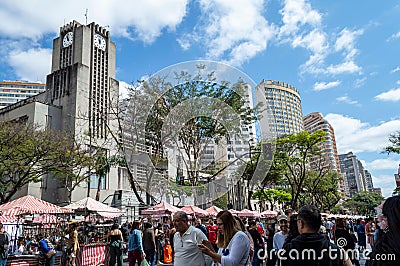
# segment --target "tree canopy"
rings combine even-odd
[[[82,147],[69,135],[50,130],[44,130],[33,124],[0,121],[0,203],[8,202],[15,193],[25,185],[31,182],[41,182],[45,174],[49,174],[55,177],[60,177],[65,180],[66,184],[73,182],[81,182],[84,178],[85,172],[81,170],[87,167],[92,163],[86,147]]]
[[[346,200],[343,204],[343,206],[347,208],[353,212],[355,214],[360,214],[366,216],[372,216],[376,214],[375,207],[376,207],[382,202],[384,198],[378,193],[374,192],[361,191],[349,199]]]

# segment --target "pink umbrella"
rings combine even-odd
[[[240,212],[238,211],[233,209],[231,209],[227,211],[231,212],[233,215],[236,215]]]
[[[247,209],[244,209],[236,214],[240,217],[258,217],[261,215],[258,213],[254,212]]]
[[[147,215],[156,214],[169,214],[174,213],[178,211],[183,211],[180,209],[170,204],[165,202],[161,202],[161,203],[149,208],[142,211],[142,214],[149,214]]]
[[[263,217],[273,217],[277,216],[277,212],[275,211],[267,210],[265,211],[260,214],[262,218]]]
[[[222,211],[222,209],[218,207],[213,205],[213,206],[210,207],[206,209],[207,213],[211,216],[215,216],[214,217],[221,211]]]
[[[68,212],[68,210],[40,199],[34,197],[29,195],[16,199],[10,202],[5,203],[0,206],[0,211],[2,211],[2,215],[10,216],[15,215],[13,216],[29,214],[54,213],[63,213]]]
[[[15,217],[17,216],[11,215],[12,216],[1,215],[0,218],[0,222],[3,223],[12,223],[17,222],[17,220],[20,222],[24,221],[20,218]]]
[[[200,208],[194,205],[188,205],[183,207],[180,209],[190,215],[194,215],[199,217],[203,217],[208,216],[208,212],[207,211]]]
[[[86,210],[90,212],[94,212],[103,217],[108,218],[115,218],[124,215],[124,212],[116,208],[111,207],[96,200],[89,197],[88,197],[81,200],[71,204],[64,207],[63,208],[82,211]]]

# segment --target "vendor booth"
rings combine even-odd
[[[32,250],[27,250],[22,254],[17,254],[17,241],[23,241],[25,244],[28,239],[33,243],[35,237],[39,232],[43,233],[40,227],[43,223],[35,225],[32,220],[27,220],[26,218],[41,214],[64,214],[69,211],[66,209],[62,209],[55,205],[29,195],[1,205],[0,208],[2,215],[0,219],[4,225],[5,231],[9,233],[11,236],[9,255],[7,261],[7,265],[13,266],[16,265],[20,266],[27,265],[44,265],[44,258],[40,256],[36,246],[32,245]],[[55,264],[56,266],[61,265],[62,253],[63,252],[59,251],[53,256],[56,256]],[[45,231],[50,235],[51,231]],[[45,224],[50,225],[50,222]],[[59,227],[62,224],[58,223]]]
[[[112,224],[104,224],[105,221],[115,219],[125,214],[122,211],[104,204],[89,197],[80,200],[63,208],[74,210],[76,214],[81,214],[85,217],[78,222],[83,223],[86,239],[80,243],[80,249],[77,254],[77,258],[76,262],[77,266],[107,265],[109,260],[109,247],[107,243],[101,242],[97,242],[99,238],[107,233]]]

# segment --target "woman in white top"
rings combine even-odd
[[[213,248],[211,244],[207,241],[203,241],[203,245],[199,245],[199,249],[204,253],[212,258],[217,265],[226,266],[245,266],[249,265],[250,261],[249,257],[250,249],[250,242],[248,236],[243,232],[241,230],[234,217],[230,212],[225,210],[218,213],[217,218],[218,231],[217,236],[217,245],[219,248],[218,253],[215,253]]]

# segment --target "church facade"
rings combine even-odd
[[[0,120],[13,121],[21,120],[40,125],[42,128],[58,130],[65,132],[72,133],[75,138],[86,145],[94,153],[100,149],[109,156],[115,155],[117,151],[116,143],[110,132],[117,132],[118,128],[117,118],[118,110],[119,83],[116,79],[116,44],[110,40],[110,34],[107,29],[94,23],[86,25],[74,21],[61,27],[59,34],[53,41],[52,63],[51,72],[46,79],[46,91],[35,96],[6,107],[0,110]],[[48,177],[44,177],[42,182],[30,184],[22,188],[15,197],[30,195],[64,206],[67,202],[65,186],[55,179]],[[113,166],[101,184],[100,200],[110,204],[116,191],[126,190],[130,191],[128,182],[123,170]],[[94,174],[90,174],[90,185],[84,182],[72,192],[72,201],[74,202],[88,196],[95,197],[97,189],[97,178]],[[130,199],[132,205],[135,199]]]

